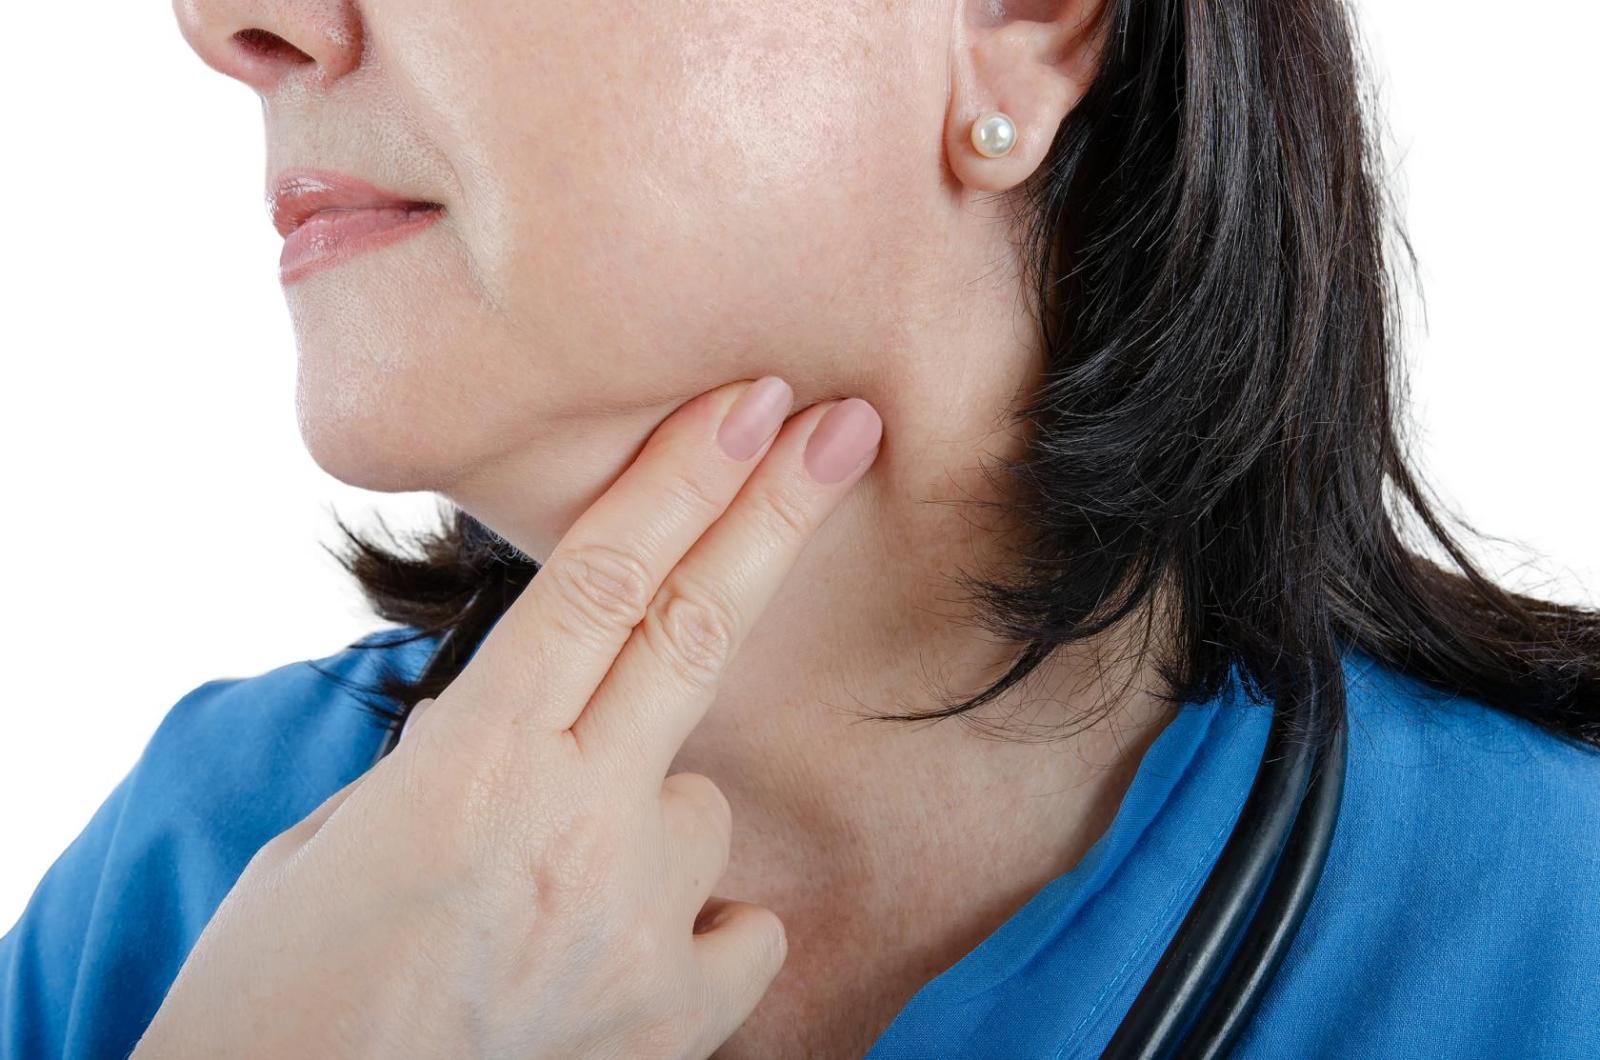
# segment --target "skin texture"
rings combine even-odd
[[[976,631],[949,575],[983,568],[1002,553],[1007,528],[961,501],[995,496],[981,465],[1019,445],[1003,415],[1043,365],[1018,264],[1011,192],[1033,172],[1095,69],[1090,0],[855,0],[446,3],[442,0],[176,0],[179,27],[204,60],[262,94],[270,181],[291,166],[347,172],[403,197],[442,203],[443,219],[417,235],[286,286],[299,348],[297,410],[308,451],[333,476],[370,489],[440,491],[543,562],[675,410],[732,381],[779,374],[792,386],[796,411],[849,395],[869,401],[884,425],[877,461],[813,535],[719,674],[715,700],[673,747],[670,769],[711,777],[732,808],[731,855],[714,886],[777,914],[788,930],[788,957],[753,1013],[692,1043],[725,1058],[806,1049],[860,1054],[919,986],[975,946],[1045,882],[1075,864],[1108,824],[1141,756],[1167,719],[1144,659],[1065,652],[983,718],[1047,732],[1121,694],[1105,721],[1056,743],[983,740],[964,725],[859,724],[862,713],[929,708],[935,695],[975,691],[1008,660],[1011,649]],[[431,705],[429,716],[529,695],[584,658],[584,647],[551,627],[538,670]],[[973,119],[998,108],[1017,121],[1019,143],[1004,158],[984,159],[967,140]],[[505,816],[539,815],[542,795],[517,788],[487,795]],[[239,920],[222,952],[249,952],[251,926]],[[752,541],[724,577],[749,577],[759,547]],[[284,47],[246,48],[238,32],[270,32]],[[653,515],[638,499],[632,525]]]
[[[136,1051],[139,1057],[304,1056],[706,1057],[744,1020],[782,964],[787,944],[781,921],[768,909],[711,895],[729,857],[732,808],[705,775],[668,771],[683,740],[716,698],[718,676],[809,537],[876,454],[877,418],[837,469],[855,472],[815,481],[820,421],[842,402],[813,406],[783,425],[788,402],[770,408],[771,444],[740,460],[718,449],[718,425],[748,385],[741,382],[696,399],[667,421],[638,461],[568,532],[535,584],[516,600],[455,682],[409,721],[398,749],[257,853],[203,932]]]

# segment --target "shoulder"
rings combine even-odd
[[[1341,1054],[1379,1057],[1429,1055],[1471,1056],[1600,1055],[1600,981],[1594,974],[1600,958],[1600,749],[1567,741],[1519,717],[1469,697],[1444,693],[1358,653],[1347,662],[1348,767],[1337,829],[1316,895],[1270,994],[1257,1035],[1243,1055],[1270,1055],[1277,1041],[1316,1041]]]
[[[155,850],[179,858],[179,884],[195,918],[206,918],[255,851],[272,837],[310,813],[323,799],[370,768],[387,729],[373,691],[384,672],[420,670],[432,640],[403,640],[412,631],[387,630],[368,635],[329,655],[287,663],[253,675],[215,678],[195,687],[168,710],[125,782],[114,845],[107,867],[116,870],[119,856],[138,859]]]
[[[1594,858],[1600,839],[1593,826],[1600,817],[1600,748],[1567,740],[1525,719],[1471,697],[1441,693],[1420,680],[1356,654],[1347,668],[1350,780],[1346,799],[1359,813],[1383,810],[1382,819],[1391,822],[1409,812],[1434,827],[1409,835],[1412,840],[1463,852],[1507,848],[1512,844],[1537,840],[1548,844],[1569,837],[1579,841],[1575,848],[1547,850],[1542,864],[1569,855]]]
[[[0,1055],[128,1055],[204,926],[257,849],[370,767],[387,730],[373,690],[384,671],[419,672],[436,640],[403,628],[370,634],[329,655],[287,663],[252,675],[214,678],[193,688],[168,709],[134,766],[41,880],[21,917],[0,943]]]
[[[1539,955],[1567,961],[1600,962],[1600,827],[1600,749],[1565,739],[1525,719],[1474,698],[1437,692],[1418,679],[1365,659],[1349,668],[1349,765],[1339,826],[1344,842],[1328,874],[1378,920],[1392,917],[1396,944],[1468,930],[1481,950],[1501,949],[1505,970]]]
[[[255,811],[269,815],[277,808],[292,813],[314,798],[306,813],[326,796],[329,780],[338,780],[335,789],[365,770],[376,753],[387,723],[375,709],[378,680],[386,673],[416,674],[425,662],[434,638],[416,638],[411,630],[385,630],[365,636],[330,655],[287,663],[250,676],[213,678],[191,690],[169,709],[144,750],[133,774],[173,798],[195,793],[214,803],[217,798],[246,800]]]
[[[163,842],[186,842],[186,871],[197,881],[202,868],[210,869],[217,885],[204,892],[202,904],[221,897],[250,856],[268,840],[312,811],[322,800],[370,767],[387,729],[374,690],[385,671],[421,669],[429,641],[400,642],[396,631],[384,631],[363,637],[330,655],[288,663],[250,676],[214,678],[193,689],[169,709],[132,772],[121,826],[138,849],[156,828]]]

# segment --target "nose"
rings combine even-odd
[[[208,65],[251,86],[263,96],[275,90],[287,78],[311,78],[326,86],[360,66],[363,45],[362,20],[352,0],[173,0],[182,36]]]

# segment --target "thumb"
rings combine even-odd
[[[693,937],[706,996],[706,1033],[715,1037],[706,1043],[707,1052],[715,1050],[743,1024],[769,988],[787,957],[787,936],[781,920],[771,909],[751,903],[711,898],[696,923],[703,925]]]

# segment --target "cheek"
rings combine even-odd
[[[936,187],[940,122],[906,112],[928,98],[911,58],[930,51],[897,26],[900,55],[874,55],[852,5],[705,0],[578,4],[480,5],[468,40],[463,15],[446,39],[419,32],[410,43],[438,60],[406,67],[463,184],[458,223],[489,298],[561,368],[581,371],[599,348],[611,359],[613,385],[624,368],[639,397],[684,392],[688,365],[737,371],[757,344],[787,318],[814,320],[817,300],[833,296],[840,279],[875,254],[908,200],[902,192],[912,173]],[[887,58],[900,64],[891,85],[881,65]]]
[[[300,346],[299,407],[302,434],[316,462],[343,481],[373,489],[440,489],[473,466],[522,445],[556,448],[554,424],[669,408],[698,392],[753,371],[806,369],[825,379],[849,369],[858,352],[817,334],[819,318],[848,316],[852,295],[863,312],[882,313],[883,285],[928,248],[906,244],[905,232],[927,232],[924,218],[939,181],[939,51],[903,27],[863,32],[849,4],[754,4],[724,0],[444,5],[420,0],[370,0],[367,11],[385,85],[433,152],[446,161],[448,218],[408,248],[356,260],[289,291]],[[872,55],[867,38],[896,41],[894,56]]]
[[[859,337],[864,323],[853,314],[878,312],[903,293],[873,274],[890,246],[902,246],[907,232],[926,233],[940,173],[939,118],[928,121],[928,102],[940,103],[920,79],[927,43],[900,36],[892,80],[878,61],[852,4],[712,4],[680,21],[671,59],[657,66],[658,86],[636,93],[645,106],[609,118],[628,122],[617,138],[623,165],[606,168],[615,236],[593,242],[588,250],[610,276],[627,276],[632,296],[678,327],[673,332],[718,354],[718,359],[750,367],[754,350],[784,362],[805,360],[824,375],[839,366],[812,360],[805,343],[831,339],[824,331],[830,322]],[[898,31],[884,17],[883,34],[892,40]]]

